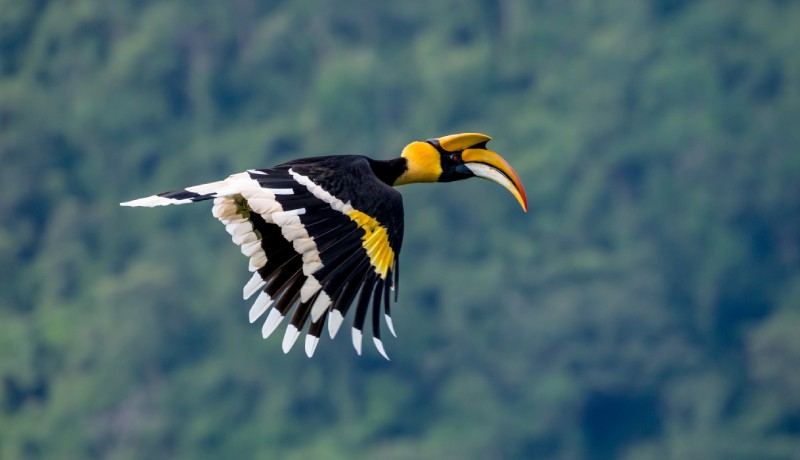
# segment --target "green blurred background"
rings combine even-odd
[[[266,458],[495,459],[791,459],[800,453],[800,2],[727,0],[411,1],[95,1],[0,0],[0,459]],[[284,356],[280,333],[264,342],[257,325],[249,325],[240,289],[249,276],[244,259],[205,204],[157,209],[121,209],[119,202],[305,156],[348,153],[394,158],[409,141],[465,131],[486,132],[526,184],[531,210],[525,215],[506,190],[484,181],[402,187],[407,213],[400,300],[393,310],[399,338],[385,340],[392,362],[385,362],[366,341],[365,356],[357,357],[345,333],[332,342],[325,337],[311,361],[299,346]]]

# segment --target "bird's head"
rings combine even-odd
[[[394,185],[424,182],[447,182],[465,179],[472,177],[480,177],[498,183],[512,193],[526,212],[527,210],[527,200],[524,188],[516,172],[499,154],[486,148],[487,143],[492,139],[488,136],[477,133],[462,133],[421,141],[415,141],[405,147],[401,155],[406,161],[406,170],[395,180]]]

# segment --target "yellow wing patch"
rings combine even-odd
[[[365,234],[362,238],[362,245],[365,249],[376,272],[385,280],[387,277],[388,270],[394,259],[394,253],[389,244],[387,230],[378,221],[361,211],[353,210],[347,214],[359,227],[365,230]]]

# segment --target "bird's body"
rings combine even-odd
[[[477,175],[496,181],[511,191],[526,208],[524,191],[515,172],[495,153],[484,149],[489,137],[477,134],[461,134],[409,144],[399,159],[377,160],[354,155],[304,158],[266,169],[255,169],[233,175],[222,181],[190,187],[123,203],[127,206],[158,206],[214,199],[212,214],[225,224],[234,241],[250,260],[249,267],[254,274],[243,290],[244,299],[259,293],[250,310],[250,321],[254,322],[268,312],[262,328],[262,335],[267,338],[286,316],[290,317],[283,341],[283,349],[287,353],[309,322],[305,343],[306,355],[312,356],[326,321],[331,338],[335,336],[352,303],[356,308],[352,330],[353,345],[360,355],[363,328],[369,318],[375,346],[383,356],[387,356],[381,340],[380,323],[382,312],[390,331],[394,334],[390,310],[390,290],[397,296],[398,263],[403,234],[403,206],[401,194],[393,187],[405,183],[456,180]]]

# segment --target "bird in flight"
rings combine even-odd
[[[373,343],[381,355],[388,359],[381,337],[381,311],[389,331],[395,335],[390,308],[390,290],[397,302],[399,265],[404,223],[402,197],[394,186],[412,183],[447,182],[479,177],[496,182],[512,193],[526,212],[528,207],[525,191],[517,173],[502,157],[486,148],[491,137],[476,133],[462,133],[411,143],[404,148],[400,157],[392,160],[377,160],[355,155],[318,157],[295,160],[271,168],[250,170],[232,175],[221,181],[186,188],[125,202],[122,206],[149,207],[214,200],[212,214],[223,223],[242,253],[249,258],[249,270],[254,273],[242,290],[245,300],[258,293],[248,313],[251,324],[266,314],[262,329],[263,338],[269,337],[287,315],[291,316],[281,345],[287,354],[309,321],[305,339],[305,352],[311,358],[326,324],[331,338],[335,337],[351,305],[356,305],[351,332],[353,347],[361,355],[363,328],[370,312]]]

